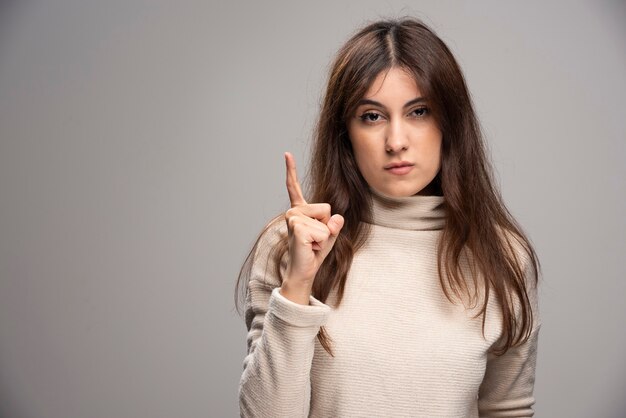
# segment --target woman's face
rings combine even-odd
[[[383,194],[397,197],[418,194],[432,194],[425,187],[433,180],[440,168],[440,161],[442,134],[430,112],[429,105],[421,96],[418,86],[412,77],[403,69],[394,67],[385,74],[385,70],[378,75],[364,96],[348,123],[348,131],[359,170],[370,186]],[[394,170],[387,168],[389,164],[402,162],[410,164],[410,166]]]

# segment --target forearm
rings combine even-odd
[[[276,288],[272,293],[268,309],[262,324],[254,323],[250,333],[254,341],[244,361],[244,368],[239,387],[240,412],[242,417],[307,417],[310,400],[310,372],[315,346],[315,339],[321,325],[325,321],[330,308],[318,301],[313,301],[314,306],[299,304],[288,299],[280,293],[280,288]]]

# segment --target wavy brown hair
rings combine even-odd
[[[455,303],[451,293],[461,298],[464,294],[472,298],[462,266],[469,264],[474,291],[482,290],[484,298],[481,310],[483,335],[490,290],[495,293],[502,313],[502,345],[489,348],[496,355],[504,354],[509,348],[526,342],[533,327],[533,309],[527,286],[538,286],[539,260],[528,238],[506,207],[493,179],[493,170],[486,155],[483,137],[462,72],[452,53],[440,38],[420,20],[411,16],[368,23],[354,34],[339,50],[332,64],[325,94],[315,128],[311,159],[304,193],[308,202],[328,202],[333,212],[341,214],[346,221],[332,249],[316,274],[312,291],[314,297],[324,303],[333,288],[337,289],[337,306],[341,303],[348,273],[355,253],[368,238],[370,224],[361,221],[370,219],[372,202],[368,186],[357,167],[347,129],[347,121],[354,114],[358,103],[378,74],[394,67],[402,68],[412,74],[422,94],[430,104],[432,113],[442,132],[441,169],[427,187],[435,194],[445,197],[446,220],[438,246],[438,273],[443,291],[451,303]],[[238,294],[245,297],[252,256],[263,233],[276,223],[286,221],[283,212],[269,222],[259,236],[241,268],[235,291],[235,304],[239,311]],[[271,252],[277,275],[281,281],[280,261],[288,250],[287,234],[283,234]],[[331,340],[322,325],[317,337],[326,351],[332,356]]]

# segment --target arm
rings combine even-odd
[[[532,406],[535,402],[533,391],[534,387],[537,350],[538,334],[541,325],[534,328],[528,341],[522,346],[511,348],[502,356],[497,357],[489,352],[488,356],[486,372],[479,391],[478,408],[480,417],[532,417],[534,413]]]
[[[528,266],[525,275],[527,286],[527,291],[534,317],[534,325],[528,341],[520,346],[511,348],[503,355],[498,357],[488,352],[486,371],[484,378],[479,390],[478,408],[480,417],[534,417],[533,407],[535,400],[533,393],[534,388],[538,341],[538,336],[541,325],[538,306],[537,287],[530,283]]]
[[[274,226],[266,232],[260,241],[254,256],[245,306],[248,351],[243,363],[243,371],[239,386],[240,417],[308,417],[310,401],[310,372],[314,351],[314,341],[321,325],[325,324],[331,308],[310,295],[309,305],[304,305],[291,301],[280,293],[280,278],[274,274],[275,263],[268,256],[270,250],[278,239],[278,228]],[[283,258],[281,262],[281,272],[285,271],[286,265]]]

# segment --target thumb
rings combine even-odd
[[[334,214],[336,215],[331,216],[327,224],[328,229],[329,229],[333,239],[338,235],[344,224],[344,217],[338,214]]]
[[[325,259],[332,249],[338,236],[340,231],[344,224],[344,217],[338,214],[334,214],[329,220],[326,225],[331,233],[323,249],[320,253],[321,259]]]

